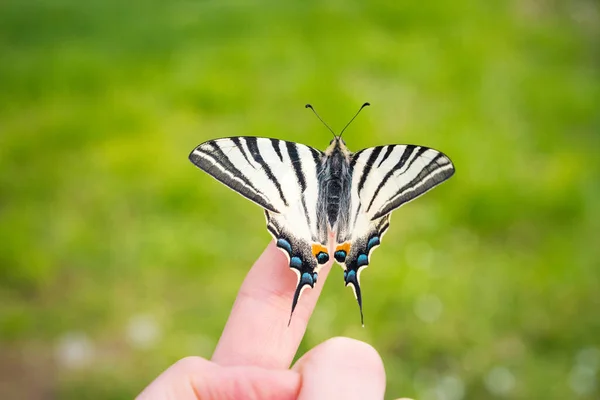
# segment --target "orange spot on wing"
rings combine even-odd
[[[335,252],[342,250],[346,252],[346,254],[349,254],[351,245],[350,246],[350,242],[347,242],[337,246]]]
[[[328,255],[327,249],[326,247],[320,244],[316,243],[314,244],[312,244],[312,253],[315,257],[321,252],[327,253]]]

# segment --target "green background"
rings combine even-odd
[[[362,329],[352,291],[343,287],[342,269],[334,268],[307,331],[300,353],[332,336],[346,335],[370,342],[382,355],[388,375],[388,398],[403,396],[446,400],[494,398],[529,399],[599,398],[600,344],[600,9],[596,1],[441,1],[308,2],[3,0],[0,4],[0,391],[10,398],[131,398],[169,364],[189,354],[210,357],[243,277],[269,240],[261,210],[194,168],[186,156],[201,141],[224,136],[257,135],[296,141],[324,149],[331,135],[303,105],[310,101],[334,130],[339,130],[365,100],[372,103],[344,134],[350,150],[388,143],[417,143],[442,150],[454,160],[458,172],[447,183],[394,213],[391,227],[362,280],[366,328]]]

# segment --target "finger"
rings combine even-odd
[[[300,372],[302,379],[302,384],[299,395],[298,400],[343,399],[347,400],[360,399],[383,399],[385,390],[385,372],[381,358],[374,348],[363,342],[348,338],[338,337],[329,340],[317,346],[304,355],[294,366],[291,370]]]
[[[331,265],[331,262],[321,269],[318,281],[313,290],[305,290],[294,312],[290,325],[288,326],[293,294],[297,283],[297,275],[290,270],[287,259],[272,241],[248,273],[242,285],[225,328],[211,360],[221,365],[254,365],[266,368],[288,368],[291,363],[306,329],[307,324],[322,288]]]
[[[171,399],[190,400],[228,400],[243,399],[292,400],[296,399],[300,384],[300,377],[298,373],[287,370],[272,371],[256,367],[223,367],[199,357],[187,357],[174,364],[149,385],[137,398],[137,400]]]

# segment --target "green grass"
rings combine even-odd
[[[382,354],[388,374],[388,397],[404,395],[425,399],[460,399],[475,399],[503,397],[489,390],[490,380],[509,389],[503,396],[510,399],[575,398],[591,399],[600,396],[595,348],[600,350],[600,157],[600,62],[600,8],[591,0],[564,2],[515,1],[397,2],[291,2],[143,1],[5,0],[0,3],[0,374],[0,390],[14,398],[131,398],[166,366],[187,354],[210,356],[244,275],[269,240],[261,210],[191,166],[186,156],[197,143],[220,136],[257,135],[293,140],[324,149],[331,136],[303,106],[310,101],[334,129],[340,129],[364,100],[372,103],[344,134],[351,150],[387,143],[417,143],[444,150],[457,165],[457,174],[448,183],[394,213],[392,226],[363,280],[366,328],[361,329],[356,305],[337,268],[330,277],[302,345],[301,352],[334,335],[347,335],[368,341]],[[55,355],[68,336],[85,337],[94,350],[90,363],[68,368]],[[141,314],[158,324],[161,335],[144,349],[126,340],[130,319]],[[441,314],[430,323],[420,318],[417,310],[436,308],[441,303]]]

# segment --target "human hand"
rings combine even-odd
[[[374,348],[364,342],[342,337],[330,339],[310,350],[289,369],[291,363],[305,332],[307,324],[331,266],[331,261],[319,273],[319,284],[304,293],[295,311],[289,328],[288,321],[292,294],[296,284],[294,275],[290,272],[285,258],[272,241],[247,275],[241,287],[229,318],[215,351],[210,361],[200,357],[188,357],[179,361],[166,370],[138,396],[138,400],[169,399],[195,400],[256,399],[289,400],[296,399],[368,399],[382,399],[385,391],[385,371],[380,357]]]

